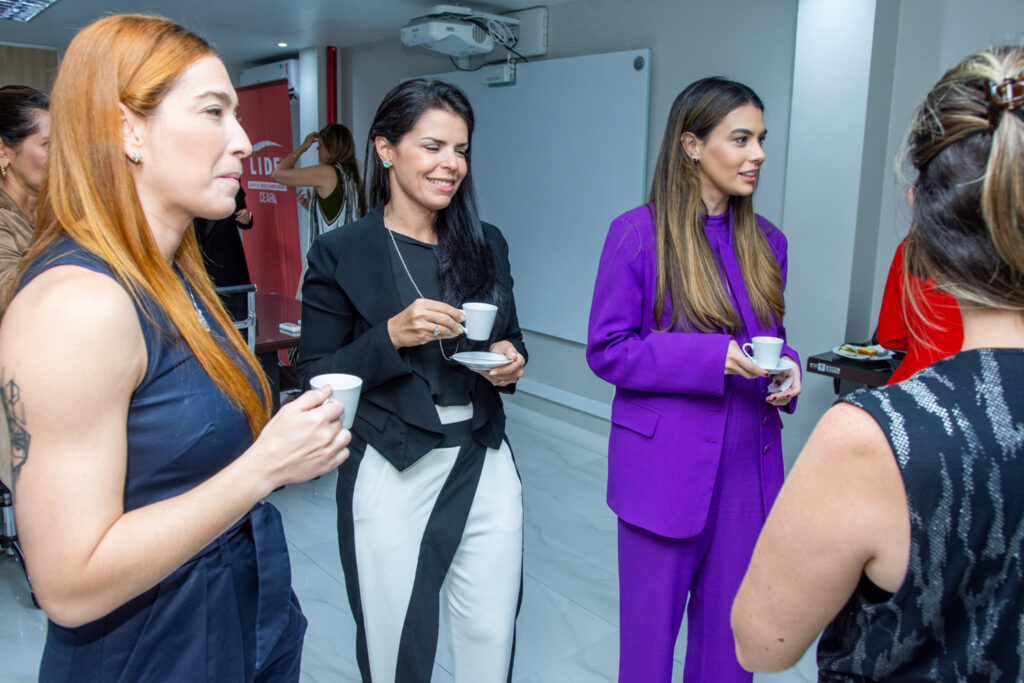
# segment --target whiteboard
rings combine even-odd
[[[490,87],[481,83],[481,71],[456,71],[434,76],[459,86],[471,101],[476,120],[471,152],[472,173],[478,196],[481,219],[499,226],[508,241],[520,327],[528,330],[585,344],[590,305],[600,253],[609,224],[616,216],[643,203],[646,186],[646,160],[651,50],[645,49],[517,64],[515,84]]]

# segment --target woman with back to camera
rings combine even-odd
[[[337,495],[339,540],[350,603],[357,623],[357,655],[364,682],[430,681],[436,649],[439,602],[444,600],[456,682],[493,683],[510,680],[515,621],[521,590],[522,542],[521,486],[505,433],[505,418],[499,392],[512,392],[527,359],[517,318],[506,241],[496,227],[479,221],[470,171],[470,145],[475,117],[465,95],[450,83],[415,78],[392,89],[379,106],[367,140],[370,214],[352,225],[319,238],[310,249],[303,291],[303,328],[298,357],[302,377],[338,372],[361,376],[364,385],[353,429],[353,457],[339,471]],[[462,303],[491,302],[499,309],[488,341],[476,344],[461,336]],[[481,346],[508,359],[508,363],[476,373],[450,360],[455,353]]]
[[[356,158],[354,140],[348,128],[338,123],[329,123],[318,132],[308,134],[299,147],[282,159],[272,173],[272,179],[284,185],[294,187],[313,187],[314,193],[300,195],[300,201],[309,211],[308,245],[312,245],[316,237],[360,218],[365,212],[362,183]],[[310,167],[294,168],[298,158],[311,147],[316,142],[319,164]]]
[[[820,681],[1022,680],[1024,676],[1024,568],[1019,547],[1024,536],[1024,500],[1019,491],[1024,475],[1024,193],[1024,48],[997,48],[969,56],[947,72],[927,96],[915,116],[904,155],[915,170],[911,230],[905,244],[906,277],[930,278],[958,301],[963,321],[963,350],[928,367],[901,383],[845,396],[823,416],[795,464],[762,533],[733,610],[737,649],[745,666],[753,670],[779,670],[793,664],[824,628],[817,652]]]
[[[232,213],[243,161],[252,149],[235,116],[237,98],[221,60],[204,40],[163,18],[116,14],[82,29],[67,49],[53,90],[53,142],[37,210],[38,233],[22,264],[18,288],[0,326],[0,382],[14,449],[14,492],[19,531],[36,595],[49,620],[39,680],[226,681],[298,680],[305,621],[291,588],[288,552],[278,511],[261,499],[285,483],[303,481],[336,467],[347,455],[348,432],[340,428],[341,408],[323,392],[310,392],[284,408],[268,423],[270,396],[265,378],[210,287],[190,224],[193,216],[222,217]]]
[[[49,111],[49,98],[46,94],[26,86],[11,85],[0,88],[0,291],[12,280],[19,261],[27,250],[32,238],[36,203],[38,198],[49,141],[50,118]]]
[[[785,338],[783,290],[786,276],[786,240],[780,230],[753,212],[752,197],[764,158],[763,104],[749,87],[719,78],[706,78],[684,88],[673,104],[659,154],[648,204],[623,214],[612,222],[600,261],[590,318],[587,359],[595,374],[616,386],[609,449],[608,503],[619,517],[620,682],[653,683],[670,680],[676,639],[689,596],[685,681],[750,681],[735,659],[729,624],[729,609],[761,525],[783,480],[779,408],[791,409],[800,388],[799,357],[787,344],[782,347],[787,369],[773,379],[741,351],[741,345],[758,335]]]

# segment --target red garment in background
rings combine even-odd
[[[245,187],[248,207],[254,217],[256,228],[247,232],[244,237],[244,249],[252,281],[261,292],[295,296],[302,267],[296,197],[293,190],[273,181],[270,175],[279,162],[292,148],[291,114],[286,80],[238,88],[240,119],[253,147],[253,154],[244,161],[242,182]]]
[[[923,282],[913,277],[909,278],[910,292],[904,292],[903,243],[900,243],[893,258],[884,290],[877,332],[878,343],[887,349],[906,350],[906,356],[887,383],[893,384],[908,378],[919,370],[960,350],[963,342],[962,318],[955,298],[944,292],[936,290],[934,281],[930,278]],[[927,319],[921,317],[908,298],[913,296],[918,302],[917,306]]]

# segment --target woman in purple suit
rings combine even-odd
[[[783,480],[779,408],[791,411],[801,386],[798,355],[784,343],[779,373],[771,374],[744,354],[741,346],[756,336],[785,337],[783,291],[787,272],[786,239],[780,230],[753,212],[752,199],[764,155],[763,103],[749,87],[719,78],[707,78],[689,85],[674,101],[663,139],[648,204],[621,215],[612,222],[600,262],[590,319],[587,358],[596,375],[616,385],[609,450],[608,502],[619,518],[620,682],[670,682],[674,644],[689,599],[685,681],[751,681],[736,659],[728,613],[761,527]]]

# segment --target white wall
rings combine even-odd
[[[988,0],[981,2],[966,0],[901,0],[900,5],[898,46],[892,86],[892,106],[889,126],[888,163],[879,169],[884,172],[884,192],[879,230],[876,269],[882,279],[872,291],[872,311],[876,320],[881,303],[882,285],[896,247],[909,230],[909,211],[906,204],[906,192],[914,177],[902,178],[897,171],[895,161],[908,132],[910,120],[917,105],[932,86],[949,67],[971,52],[996,44],[1024,44],[1024,3],[1020,0]]]
[[[617,0],[579,0],[549,7],[549,59],[648,47],[652,49],[650,118],[648,141],[648,177],[652,173],[670,105],[680,90],[695,79],[710,75],[722,75],[751,85],[767,103],[766,122],[769,132],[769,158],[759,190],[759,210],[772,220],[781,220],[797,0],[764,3],[759,0],[640,0],[628,3]],[[403,77],[451,71],[447,57],[401,47],[397,38],[344,50],[343,121],[350,122],[358,140],[364,139],[376,107],[384,93]],[[545,395],[567,392],[609,404],[614,390],[589,372],[582,345],[527,331],[526,339],[531,355],[527,376],[554,389]],[[598,430],[608,429],[604,421],[545,402],[544,411]],[[603,240],[608,223],[593,226],[595,240]],[[515,400],[537,405],[537,401],[520,392]],[[615,144],[614,136],[594,141],[594,145]],[[567,197],[565,201],[586,201],[586,197]],[[552,131],[552,144],[557,143],[557,131]]]
[[[342,105],[339,111],[341,122],[348,126],[352,132],[359,149],[363,148],[376,109],[386,93],[404,78],[451,70],[452,65],[447,56],[417,48],[403,47],[396,34],[395,38],[339,50],[340,59],[342,63],[339,73],[342,80]],[[362,169],[362,155],[359,162]]]
[[[755,202],[758,210],[783,228],[790,240],[790,281],[787,293],[787,326],[792,341],[804,356],[871,335],[891,254],[906,231],[905,185],[898,181],[893,162],[915,105],[945,69],[964,54],[993,42],[1020,42],[1024,28],[1024,1],[1012,0],[864,0],[840,2],[833,0],[633,0],[578,0],[549,7],[549,52],[546,59],[648,47],[653,49],[648,147],[648,177],[652,173],[671,101],[686,84],[705,75],[722,75],[750,84],[765,100],[769,156]],[[447,57],[401,46],[397,38],[342,50],[341,117],[361,142],[382,95],[402,78],[451,70]],[[552,397],[564,391],[608,404],[613,389],[590,374],[581,345],[526,331],[531,357],[527,376],[552,388]],[[791,462],[821,413],[834,401],[830,379],[817,375],[805,376],[805,394],[796,415],[785,419],[784,443]],[[515,400],[599,431],[607,431],[607,422],[520,393]],[[595,225],[595,239],[602,238],[607,225]],[[614,144],[614,136],[594,144]]]

